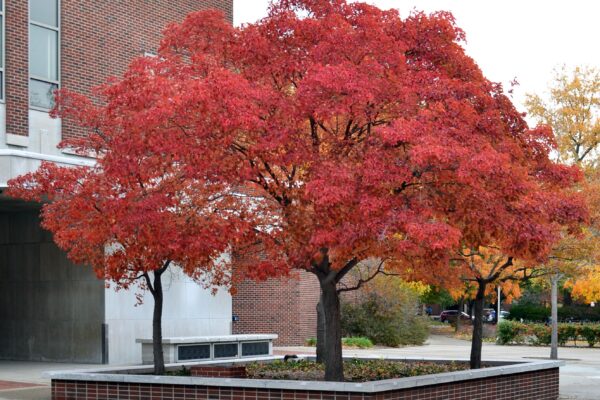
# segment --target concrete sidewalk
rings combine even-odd
[[[42,386],[2,390],[0,384],[0,399],[5,400],[48,400],[51,398],[50,381],[42,376],[43,372],[52,371],[90,369],[99,367],[103,365],[39,362],[9,361],[0,360],[0,381],[13,382],[19,382],[29,384],[41,385]]]

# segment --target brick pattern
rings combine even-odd
[[[108,77],[121,75],[132,59],[145,53],[155,54],[162,35],[162,30],[169,22],[180,22],[188,13],[202,9],[215,8],[222,11],[231,23],[233,19],[233,0],[152,0],[110,1],[106,0],[96,1],[62,0],[62,87],[89,95],[91,88],[105,82]],[[63,138],[75,137],[87,134],[68,121],[63,121]]]
[[[273,342],[275,346],[290,346],[303,345],[307,338],[316,337],[316,306],[318,302],[320,289],[316,277],[312,274],[302,271],[296,277],[276,279],[269,279],[264,282],[245,281],[237,286],[237,291],[232,300],[232,309],[233,315],[239,317],[239,321],[233,322],[233,334],[278,334],[279,338]],[[235,263],[244,263],[243,259],[236,259]]]
[[[29,131],[28,124],[28,114],[29,110],[28,97],[28,81],[29,77],[28,62],[28,1],[20,0],[7,0],[5,4],[5,72],[6,118],[6,133],[27,136]]]
[[[132,0],[124,1],[102,0],[87,1],[73,0],[61,0],[61,87],[70,89],[80,93],[90,95],[92,88],[104,83],[109,76],[120,76],[133,58],[147,53],[155,53],[161,37],[162,30],[169,22],[180,22],[189,12],[210,8],[222,10],[230,23],[233,19],[233,0]],[[28,135],[28,0],[6,0],[6,81],[7,133]],[[76,137],[86,134],[67,120],[63,122],[63,138]]]
[[[212,400],[442,400],[556,400],[559,396],[559,372],[557,368],[546,370],[437,385],[411,389],[396,390],[372,394],[337,392],[295,390],[278,390],[176,385],[166,385],[86,382],[52,380],[52,400],[73,400],[77,399],[100,400],[114,399],[129,400],[163,399],[168,400],[182,399],[191,400],[195,399]]]
[[[246,378],[247,376],[246,367],[244,366],[220,367],[216,366],[196,366],[190,368],[191,376],[202,377],[232,378]]]

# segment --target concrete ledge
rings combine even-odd
[[[0,149],[0,156],[13,157],[36,160],[39,161],[49,161],[54,162],[60,164],[68,165],[87,166],[94,166],[96,161],[82,158],[68,157],[67,156],[63,157],[54,155],[45,154],[28,151],[21,150],[5,149]],[[11,135],[14,136],[19,136],[17,135]]]
[[[163,344],[196,344],[209,343],[226,342],[255,341],[274,340],[278,338],[278,335],[274,334],[256,334],[254,335],[231,335],[209,336],[187,337],[169,337],[161,339]],[[142,339],[136,339],[136,343],[149,344],[153,343],[152,339],[140,338]]]
[[[561,361],[542,361],[524,362],[520,360],[508,364],[505,360],[498,366],[475,370],[459,371],[415,377],[401,378],[360,383],[281,380],[247,379],[231,378],[212,378],[165,376],[137,375],[129,375],[116,369],[106,373],[59,372],[46,374],[53,380],[70,381],[125,383],[147,384],[186,385],[235,388],[258,389],[291,390],[311,391],[373,393],[435,385],[517,374],[558,368],[566,364]],[[387,358],[388,360],[407,361],[422,361],[408,358]],[[467,360],[438,359],[439,362],[466,362]],[[484,362],[493,365],[493,360]],[[210,363],[198,363],[195,365],[205,365]],[[234,361],[229,364],[236,364],[240,361]],[[209,364],[224,364],[213,362]],[[252,361],[248,359],[243,362]]]
[[[79,375],[86,374],[87,376],[94,375],[98,376],[101,375],[142,375],[146,377],[153,373],[153,366],[145,365],[126,365],[124,366],[108,366],[97,368],[57,371],[50,371],[42,373],[42,377],[50,379],[64,379],[63,376]],[[177,363],[169,363],[165,365],[167,371],[174,371],[180,369],[184,366],[188,367],[197,366],[217,366],[241,364],[245,364],[254,362],[265,361],[283,360],[284,356],[263,356],[259,357],[250,357],[242,359],[197,361]]]
[[[14,146],[23,147],[28,147],[29,145],[29,136],[11,134],[7,133],[6,136],[6,144]]]

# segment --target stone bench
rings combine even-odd
[[[162,341],[165,364],[198,361],[238,359],[267,356],[273,355],[273,340],[279,336],[275,334],[257,334],[255,335],[234,335],[212,336],[188,337],[166,337]],[[141,343],[142,347],[142,364],[153,364],[153,348],[152,339],[136,339],[136,343]]]

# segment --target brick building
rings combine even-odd
[[[152,301],[135,308],[135,291],[116,292],[97,280],[90,269],[72,265],[39,224],[39,205],[12,200],[1,194],[9,179],[34,170],[45,160],[64,165],[92,165],[95,160],[77,156],[56,146],[62,139],[83,134],[76,126],[49,117],[53,90],[60,87],[88,94],[92,88],[123,72],[132,58],[155,53],[164,27],[169,22],[182,20],[189,12],[209,8],[219,8],[231,22],[233,17],[233,0],[134,0],[128,1],[94,0],[0,0],[0,359],[11,359],[125,363],[140,362],[140,349],[134,338],[150,337]],[[279,344],[301,344],[306,337],[314,336],[316,294],[308,288],[311,277],[305,276],[299,281],[275,281],[260,285],[244,283],[234,298],[222,290],[215,296],[175,272],[167,278],[164,315],[164,336],[190,336],[238,333],[280,333]],[[310,301],[300,300],[308,292]],[[232,313],[237,321],[232,324]]]
[[[242,283],[233,297],[232,311],[233,315],[233,323],[232,330],[233,334],[254,333],[276,333],[280,336],[273,344],[281,346],[295,346],[304,345],[306,339],[316,337],[316,306],[319,295],[319,286],[316,276],[307,272],[301,272],[297,276],[287,279],[271,279],[257,284],[249,281]]]

